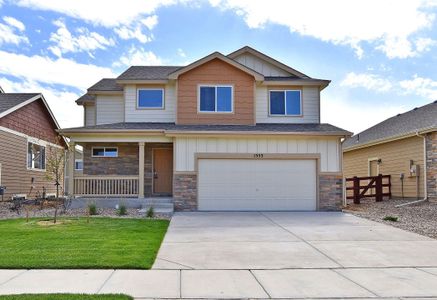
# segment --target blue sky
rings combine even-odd
[[[0,0],[0,84],[6,92],[43,92],[62,127],[81,126],[83,120],[82,109],[73,102],[100,78],[116,76],[131,65],[184,65],[215,51],[227,54],[245,45],[253,47],[312,77],[332,80],[331,85],[322,92],[322,120],[354,132],[358,132],[393,115],[430,102],[437,99],[437,1],[338,0],[324,1],[311,0],[303,1],[272,0],[266,1],[242,0],[153,0],[95,1],[83,0],[67,1],[59,0]]]

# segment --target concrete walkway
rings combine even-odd
[[[388,226],[341,213],[184,213],[175,215],[152,270],[0,270],[0,294],[43,293],[126,293],[139,299],[158,298],[353,298],[424,298],[437,297],[437,241]]]

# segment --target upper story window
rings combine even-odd
[[[164,107],[164,89],[138,89],[137,98],[137,107],[141,109],[163,109]]]
[[[270,90],[269,104],[270,110],[270,115],[275,116],[298,116],[302,115],[302,107],[301,90]]]
[[[229,113],[233,112],[233,86],[211,86],[199,86],[199,112],[208,112]]]
[[[27,163],[27,167],[30,169],[45,170],[46,166],[46,158],[45,147],[31,142],[28,142]]]
[[[118,157],[118,148],[114,147],[93,147],[92,150],[92,156],[95,157]]]
[[[75,170],[80,171],[84,170],[83,169],[83,160],[81,159],[75,159]]]

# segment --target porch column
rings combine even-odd
[[[67,168],[68,172],[67,177],[68,175],[68,188],[67,195],[73,196],[74,194],[74,180],[75,160],[75,142],[70,142],[69,144],[68,155]]]
[[[143,142],[139,142],[139,159],[138,184],[138,198],[144,198],[144,173],[145,153],[145,143]]]

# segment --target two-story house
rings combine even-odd
[[[79,176],[69,175],[71,194],[83,197],[139,197],[172,196],[176,210],[296,210],[303,211],[340,209],[342,202],[342,160],[341,139],[350,135],[348,131],[320,122],[320,93],[331,81],[312,78],[272,58],[249,47],[244,47],[226,56],[215,52],[187,66],[132,66],[116,78],[103,79],[91,87],[77,102],[85,108],[84,127],[64,129],[60,132],[69,138],[71,143],[83,146],[83,174]]]

